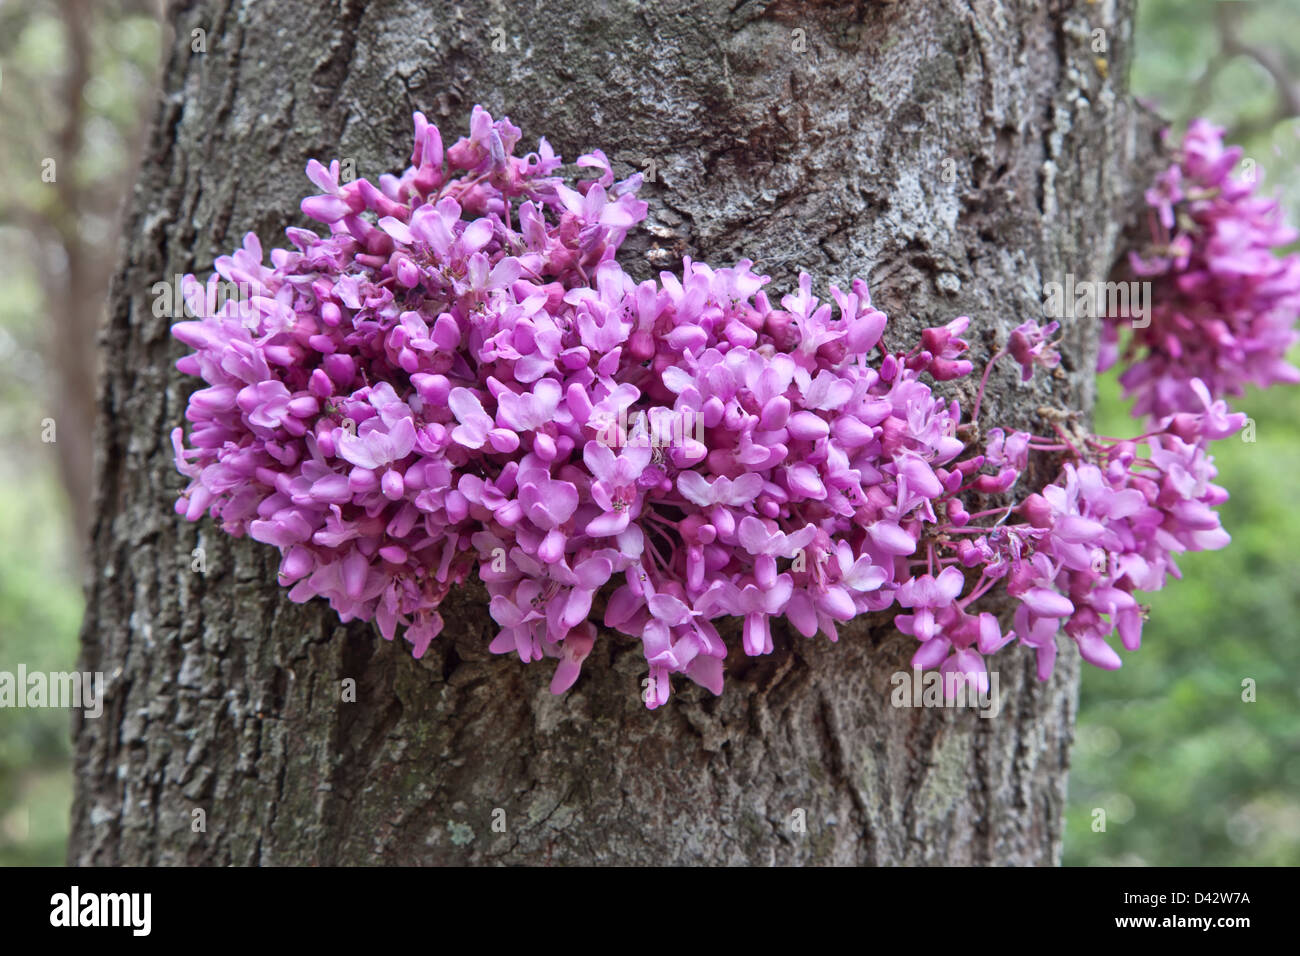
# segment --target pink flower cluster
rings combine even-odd
[[[1300,310],[1300,254],[1277,256],[1275,250],[1296,240],[1300,234],[1285,224],[1277,202],[1256,195],[1257,169],[1233,173],[1243,153],[1240,147],[1224,148],[1223,130],[1201,119],[1192,122],[1177,152],[1177,160],[1147,193],[1152,237],[1150,248],[1129,254],[1133,273],[1153,283],[1151,312],[1135,323],[1131,311],[1109,317],[1104,327],[1100,366],[1105,371],[1120,357],[1120,328],[1133,325],[1122,355],[1127,366],[1120,379],[1128,396],[1136,396],[1134,416],[1162,417],[1200,404],[1191,383],[1198,378],[1215,398],[1241,395],[1246,384],[1259,386],[1300,381],[1300,371],[1285,361],[1286,352],[1300,337],[1293,327]]]
[[[748,260],[720,270],[686,259],[681,274],[635,283],[615,260],[620,242],[646,214],[637,175],[619,183],[599,150],[577,160],[597,176],[566,186],[549,146],[516,158],[520,130],[475,108],[469,136],[444,149],[438,130],[417,113],[413,165],[400,176],[340,183],[338,164],[307,166],[319,193],[301,204],[330,234],[290,228],[291,250],[272,250],[269,267],[253,234],[233,256],[220,258],[207,288],[187,276],[186,298],[198,319],[177,323],[173,334],[193,349],[177,366],[208,383],[189,399],[190,440],[173,431],[177,467],[190,480],[176,510],[192,521],[209,512],[232,535],[248,534],[281,550],[280,578],[296,602],[324,596],[344,620],[373,620],[388,640],[401,628],[418,658],[443,627],[438,608],[450,589],[476,571],[491,596],[490,613],[500,629],[491,650],[556,661],[552,691],[570,688],[598,637],[591,610],[603,604],[603,624],[641,641],[648,669],[644,701],[653,708],[667,701],[674,673],[721,693],[726,647],[715,622],[740,617],[745,654],[772,651],[771,620],[784,616],[801,635],[837,637],[837,624],[898,605],[897,626],[920,641],[914,664],[943,669],[950,694],[965,682],[987,687],[984,657],[1014,640],[1035,649],[1045,679],[1062,629],[1092,664],[1119,666],[1108,636],[1136,648],[1143,615],[1134,592],[1162,587],[1177,553],[1226,544],[1214,507],[1224,498],[1204,446],[1241,426],[1200,380],[1188,380],[1193,397],[1138,440],[1105,442],[1059,425],[1045,437],[993,428],[977,447],[979,400],[969,419],[925,383],[967,376],[966,316],[924,331],[913,348],[890,352],[881,341],[887,322],[860,279],[821,302],[804,274],[797,289],[772,303]],[[1025,322],[990,363],[1010,354],[1027,376],[1058,361],[1050,327]],[[1017,502],[1013,490],[1035,451],[1066,461],[1058,482]],[[1017,603],[1013,630],[970,605],[1000,587]],[[212,308],[214,286],[224,278],[248,294]],[[970,513],[973,497],[1004,504]]]

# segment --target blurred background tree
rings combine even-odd
[[[0,594],[0,669],[65,670],[75,666],[81,605],[79,564],[90,493],[90,410],[94,400],[95,334],[117,249],[119,207],[131,185],[141,133],[150,108],[162,39],[157,0],[0,0],[0,175],[8,188],[0,198],[0,251],[10,265],[0,306]],[[1115,674],[1084,668],[1065,855],[1067,864],[1300,864],[1300,691],[1291,676],[1300,670],[1300,572],[1287,554],[1300,537],[1300,515],[1290,499],[1300,467],[1300,389],[1278,389],[1237,403],[1255,422],[1255,443],[1229,439],[1216,447],[1221,483],[1233,493],[1222,513],[1235,543],[1224,551],[1189,556],[1182,564],[1185,579],[1154,596],[1142,651]],[[1224,126],[1265,172],[1266,188],[1281,192],[1293,221],[1300,221],[1300,39],[1294,0],[1143,0],[1139,9],[1133,89],[1181,128],[1191,116],[1205,115]],[[66,711],[2,709],[0,713],[0,865],[63,863],[72,788]],[[1133,426],[1112,375],[1102,380],[1097,429],[1106,434],[1130,434]],[[1243,680],[1255,681],[1256,702],[1242,702]],[[56,442],[42,441],[45,419],[56,421]],[[1105,832],[1092,829],[1097,808],[1107,811]]]
[[[0,506],[0,670],[68,670],[75,666],[82,604],[79,567],[91,494],[91,440],[97,359],[95,341],[116,256],[120,208],[133,180],[143,123],[152,102],[160,46],[159,5],[151,0],[53,0],[0,4],[0,177],[7,185],[0,197],[0,253],[6,262],[5,295],[0,298]],[[0,709],[0,864],[63,862],[71,792],[68,712],[57,710]]]
[[[1221,514],[1234,543],[1223,551],[1194,554],[1180,562],[1185,578],[1153,596],[1141,650],[1113,674],[1084,667],[1071,775],[1064,862],[1075,865],[1300,865],[1300,636],[1300,574],[1294,556],[1300,525],[1294,497],[1300,472],[1300,388],[1278,387],[1231,403],[1255,421],[1255,443],[1235,437],[1215,444],[1218,482],[1232,493]],[[1197,114],[1222,125],[1262,172],[1265,193],[1279,193],[1292,223],[1300,222],[1300,16],[1294,0],[1141,0],[1132,87],[1180,130]],[[1113,372],[1101,380],[1096,429],[1106,435],[1134,434]],[[1093,832],[1094,810],[1106,811],[1106,832]],[[1255,703],[1242,701],[1245,680],[1255,682]]]

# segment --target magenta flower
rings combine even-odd
[[[734,612],[744,617],[744,648],[747,655],[754,656],[771,653],[773,649],[770,627],[770,618],[781,614],[792,593],[793,583],[789,575],[779,575],[771,588],[761,589],[755,585],[747,583],[736,591],[734,599]]]
[[[903,583],[897,590],[895,597],[900,606],[914,609],[912,614],[895,616],[895,623],[899,630],[924,642],[931,640],[939,635],[938,613],[948,608],[962,591],[964,583],[963,575],[957,568],[949,567],[936,576],[924,574]]]
[[[569,634],[561,644],[560,658],[550,685],[550,693],[558,695],[567,691],[576,681],[580,673],[582,664],[593,648],[596,638],[596,630],[593,624],[586,623]]]
[[[490,442],[493,449],[500,452],[509,452],[518,446],[518,435],[508,429],[495,427],[494,419],[486,413],[478,396],[467,388],[455,388],[448,396],[448,406],[461,424],[451,432],[452,439],[467,448],[478,449]]]
[[[1050,336],[1058,330],[1060,324],[1054,321],[1040,328],[1034,321],[1026,321],[1011,332],[1007,347],[1008,352],[1022,368],[1022,381],[1028,381],[1032,378],[1035,365],[1047,369],[1053,368],[1060,364],[1060,357]]]
[[[591,497],[602,512],[587,524],[586,533],[594,537],[603,537],[620,534],[628,527],[629,521],[639,513],[639,497],[638,480],[651,459],[651,450],[648,443],[639,441],[626,445],[617,456],[606,445],[593,441],[586,444],[582,458],[596,480],[591,484]]]
[[[1212,399],[1240,395],[1248,383],[1259,386],[1300,381],[1300,371],[1285,361],[1288,350],[1300,337],[1294,327],[1300,311],[1300,254],[1277,255],[1278,250],[1294,242],[1298,234],[1282,222],[1279,204],[1256,195],[1256,182],[1232,176],[1242,149],[1223,147],[1222,130],[1202,120],[1193,121],[1177,152],[1177,163],[1160,176],[1146,198],[1153,212],[1150,248],[1132,253],[1135,274],[1150,281],[1152,294],[1146,315],[1133,308],[1108,318],[1099,367],[1106,369],[1120,357],[1120,332],[1132,327],[1122,354],[1130,364],[1120,377],[1126,394],[1137,398],[1133,414],[1159,419],[1198,407],[1202,399],[1192,383],[1199,380]]]
[[[363,423],[356,436],[341,428],[334,440],[340,457],[361,468],[377,469],[402,460],[410,455],[415,443],[415,428],[411,418],[403,418],[389,431],[379,419],[371,419]]]

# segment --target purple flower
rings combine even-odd
[[[403,418],[389,430],[377,419],[371,419],[363,423],[355,436],[345,429],[339,429],[334,440],[340,456],[355,466],[374,470],[402,460],[410,455],[415,443],[415,428],[411,418]]]
[[[639,510],[639,496],[638,480],[651,459],[651,450],[648,443],[638,442],[624,446],[617,457],[610,448],[593,440],[584,447],[583,460],[596,480],[591,483],[591,497],[601,512],[586,525],[586,533],[595,537],[606,537],[622,533]]]
[[[576,681],[580,673],[582,664],[594,646],[596,635],[596,628],[587,622],[579,629],[569,634],[560,645],[560,659],[550,685],[550,693],[558,695],[567,691]]]
[[[949,607],[961,592],[964,585],[963,575],[957,568],[949,567],[936,576],[925,574],[904,582],[897,590],[895,597],[900,606],[914,609],[912,614],[895,616],[895,624],[903,633],[912,635],[925,643],[939,635],[937,612]]]
[[[1300,336],[1293,327],[1300,310],[1300,254],[1277,255],[1279,250],[1295,241],[1298,233],[1283,223],[1278,203],[1258,196],[1256,181],[1231,175],[1241,155],[1240,147],[1224,148],[1222,130],[1200,119],[1191,124],[1178,151],[1177,163],[1161,174],[1145,199],[1154,212],[1150,247],[1130,252],[1135,274],[1149,281],[1150,301],[1110,316],[1100,367],[1106,368],[1120,357],[1120,333],[1131,329],[1122,353],[1129,365],[1120,378],[1127,395],[1136,397],[1133,415],[1161,419],[1196,408],[1203,401],[1193,382],[1199,381],[1212,399],[1241,394],[1248,383],[1259,386],[1300,381],[1300,371],[1286,362],[1286,353]]]
[[[449,393],[448,406],[461,424],[451,432],[453,440],[469,449],[478,449],[490,442],[494,450],[505,453],[518,447],[518,435],[506,428],[496,428],[493,418],[486,413],[478,396],[468,389],[456,388]]]
[[[1039,366],[1048,369],[1056,367],[1060,362],[1060,356],[1050,336],[1059,329],[1059,323],[1054,321],[1040,328],[1034,321],[1026,321],[1013,330],[1008,341],[1007,350],[1013,358],[1021,367],[1023,382],[1032,379],[1034,367]]]
[[[534,478],[528,480],[520,485],[519,501],[527,517],[537,528],[546,532],[545,537],[537,548],[538,557],[549,565],[562,560],[567,540],[564,527],[579,506],[579,496],[576,487],[570,482],[542,477]]]

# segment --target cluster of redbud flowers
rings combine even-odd
[[[1147,193],[1151,238],[1148,247],[1129,253],[1131,272],[1152,282],[1153,309],[1139,323],[1125,310],[1111,316],[1104,327],[1099,369],[1104,371],[1121,358],[1121,331],[1131,330],[1123,342],[1121,382],[1127,396],[1135,398],[1134,415],[1159,418],[1202,405],[1198,379],[1212,396],[1240,396],[1246,387],[1300,382],[1300,371],[1286,362],[1286,353],[1300,337],[1294,326],[1300,310],[1300,254],[1280,255],[1276,251],[1300,237],[1284,220],[1277,201],[1258,194],[1259,171],[1253,163],[1241,165],[1242,148],[1223,146],[1223,130],[1203,120],[1195,120],[1174,152],[1176,159]]]
[[[1224,499],[1205,444],[1242,426],[1197,378],[1187,386],[1197,398],[1129,442],[1086,436],[1066,416],[1044,435],[977,426],[980,399],[969,417],[928,385],[969,375],[965,316],[926,331],[910,349],[892,352],[881,341],[887,323],[860,280],[819,300],[808,277],[774,303],[748,260],[720,270],[686,259],[680,273],[635,283],[615,259],[621,241],[647,215],[636,175],[620,182],[599,150],[576,161],[596,175],[566,185],[549,145],[517,158],[518,128],[475,107],[469,136],[445,149],[438,130],[417,112],[412,165],[400,176],[340,183],[338,164],[307,166],[318,193],[301,206],[330,233],[293,228],[267,264],[254,234],[235,255],[220,258],[207,288],[187,276],[185,294],[197,318],[174,325],[174,335],[192,349],[177,368],[208,383],[189,398],[190,433],[172,432],[177,467],[190,480],[176,507],[190,521],[210,513],[230,535],[248,534],[281,550],[280,579],[295,602],[323,596],[344,620],[373,620],[386,639],[401,631],[418,658],[444,626],[437,609],[452,587],[477,572],[491,597],[495,652],[556,661],[551,690],[569,689],[598,639],[593,607],[606,627],[640,640],[647,664],[646,705],[663,705],[678,674],[720,694],[728,648],[716,623],[740,617],[744,654],[772,652],[772,620],[784,617],[801,635],[837,637],[837,626],[863,613],[897,608],[896,626],[919,641],[915,666],[942,668],[947,689],[988,686],[984,657],[1015,641],[1036,649],[1041,677],[1049,676],[1062,630],[1091,664],[1119,666],[1109,635],[1135,649],[1144,618],[1135,592],[1161,588],[1181,551],[1221,547],[1228,539],[1213,508]],[[1051,326],[1023,323],[988,365],[1007,356],[1029,375],[1058,361]],[[1031,454],[1048,454],[1064,464],[1054,484],[1017,500],[1014,490]],[[998,587],[1015,600],[1011,627],[971,606]],[[213,284],[226,279],[250,293],[214,309]],[[1012,503],[969,512],[973,499]]]

